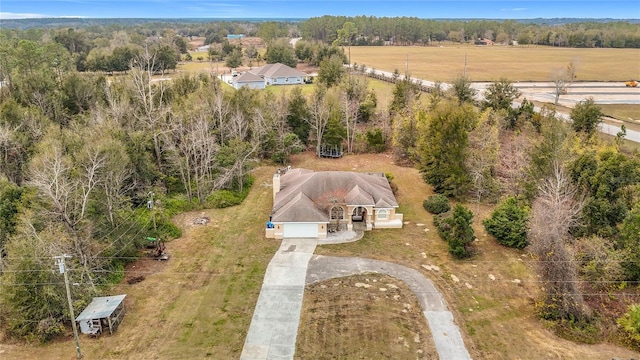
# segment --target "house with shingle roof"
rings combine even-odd
[[[401,228],[403,224],[403,215],[396,212],[398,204],[385,175],[381,173],[362,173],[342,171],[316,171],[305,169],[293,169],[288,168],[279,170],[273,177],[273,195],[274,205],[266,231],[266,237],[278,239],[287,238],[326,238],[329,233],[346,230],[351,231],[356,227],[365,230],[372,230],[376,228]]]
[[[246,86],[252,89],[265,89],[265,83],[264,79],[257,75],[250,72],[246,72],[233,78],[232,84],[235,89],[239,89],[241,87]]]
[[[261,67],[250,70],[238,76],[233,78],[232,83],[233,87],[237,89],[243,86],[248,86],[254,88],[261,88],[257,87],[258,77],[263,84],[261,89],[268,85],[286,85],[303,84],[308,76],[308,75],[303,72],[280,63],[276,63],[272,64],[268,64]],[[250,75],[251,80],[242,77]]]

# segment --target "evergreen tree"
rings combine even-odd
[[[583,132],[590,136],[596,132],[598,126],[602,121],[604,115],[600,107],[595,104],[593,98],[589,98],[578,103],[572,110],[570,116],[573,128],[576,132]]]
[[[341,78],[343,77],[346,72],[345,68],[343,66],[343,60],[341,56],[332,55],[332,56],[322,61],[319,68],[318,73],[318,82],[325,84],[328,88],[340,82]]]
[[[298,59],[297,59],[294,48],[286,41],[280,40],[276,41],[272,41],[268,46],[264,58],[268,64],[281,63],[294,68],[296,67]]]
[[[484,220],[483,224],[488,233],[494,236],[499,243],[505,246],[521,249],[528,245],[527,236],[527,224],[529,208],[518,203],[517,199],[513,197],[509,197],[497,206],[489,218]]]
[[[473,213],[467,208],[460,204],[456,204],[451,213],[442,214],[435,217],[434,222],[442,239],[448,243],[449,247],[449,252],[455,257],[461,259],[471,256],[470,245],[475,238],[474,231],[471,226],[473,217]]]
[[[513,85],[510,81],[505,78],[501,78],[500,80],[494,82],[488,86],[485,92],[485,99],[482,104],[483,108],[487,108],[491,107],[495,110],[501,110],[512,111],[511,106],[514,100],[522,94]]]
[[[434,187],[434,191],[449,196],[460,197],[468,193],[471,181],[470,176],[465,164],[469,142],[469,133],[473,128],[477,120],[477,114],[470,104],[459,105],[451,103],[444,103],[430,114],[427,127],[423,137],[419,151],[420,161],[420,171],[425,181]]]
[[[288,105],[287,122],[293,133],[297,135],[297,136],[304,145],[308,144],[309,140],[310,124],[304,119],[309,119],[310,115],[308,106],[305,97],[303,96],[301,88],[295,87],[291,93]]]
[[[407,79],[403,79],[395,84],[393,92],[393,99],[389,107],[391,113],[397,113],[405,111],[412,108],[414,102],[418,100],[420,95],[420,90],[418,86],[414,83]]]
[[[471,81],[467,77],[461,76],[453,80],[451,91],[453,95],[457,100],[459,104],[468,103],[473,103],[477,90],[471,87]]]

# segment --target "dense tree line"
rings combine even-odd
[[[521,22],[513,20],[443,20],[423,19],[412,17],[385,17],[363,16],[350,17],[340,16],[323,16],[311,18],[299,24],[300,31],[304,39],[333,43],[338,37],[338,31],[342,29],[345,23],[353,23],[358,32],[352,45],[426,45],[447,41],[458,42],[474,42],[479,39],[488,39],[497,43],[508,44],[515,40],[522,45],[530,44],[565,47],[595,47],[636,48],[640,47],[640,25],[629,21],[593,22],[586,21],[565,24]]]
[[[0,234],[0,317],[9,334],[25,338],[46,340],[62,333],[67,318],[64,291],[59,278],[53,271],[52,257],[66,253],[74,257],[67,262],[71,281],[81,285],[73,288],[73,297],[80,307],[111,284],[121,279],[124,264],[136,257],[145,237],[175,238],[180,232],[168,218],[178,211],[208,206],[228,205],[237,202],[235,193],[244,193],[251,182],[249,171],[256,161],[264,159],[286,162],[290,153],[301,150],[303,144],[291,128],[300,133],[312,122],[309,102],[298,93],[288,98],[248,89],[232,91],[207,75],[182,75],[169,82],[152,80],[160,55],[149,46],[134,54],[128,73],[116,76],[82,73],[74,69],[73,54],[61,44],[51,39],[23,40],[0,38],[2,57],[0,99]],[[324,97],[334,104],[331,117],[339,120],[338,89]],[[155,194],[155,221],[147,205],[150,192]]]
[[[64,296],[52,268],[52,257],[64,253],[74,256],[68,262],[70,280],[81,285],[72,289],[78,308],[122,278],[124,265],[137,257],[145,237],[175,238],[180,232],[168,219],[177,212],[196,208],[226,206],[239,203],[251,184],[250,169],[262,160],[285,164],[291,154],[308,147],[339,146],[344,142],[351,153],[367,148],[360,137],[361,127],[374,128],[375,93],[367,89],[366,77],[347,77],[343,65],[346,59],[335,47],[317,43],[302,43],[310,61],[319,61],[321,75],[313,96],[304,96],[299,88],[279,95],[245,88],[235,91],[208,75],[176,75],[169,81],[152,77],[162,71],[166,53],[181,51],[171,32],[141,36],[139,32],[116,31],[108,38],[90,40],[88,33],[67,29],[48,32],[32,31],[0,37],[0,166],[0,276],[2,285],[0,315],[9,335],[45,341],[62,333],[67,318]],[[296,58],[294,47],[280,40],[273,40],[265,57],[275,62]],[[222,56],[245,50],[224,41],[219,48]],[[148,206],[151,192],[155,198],[153,218]],[[377,151],[385,148],[380,132]]]

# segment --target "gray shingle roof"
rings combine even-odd
[[[237,83],[242,83],[259,82],[263,82],[264,80],[259,76],[255,74],[248,72],[246,72],[236,77],[234,81]]]
[[[306,76],[306,74],[300,71],[283,64],[279,63],[273,64],[267,64],[261,67],[249,71],[259,76],[272,78],[277,77],[291,77]]]
[[[330,209],[335,204],[349,205],[372,206],[379,208],[390,208],[399,206],[384,174],[359,173],[340,171],[326,171],[316,172],[304,169],[293,169],[280,176],[280,190],[276,195],[272,215],[272,221],[281,222],[328,222]]]

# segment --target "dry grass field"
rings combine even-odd
[[[437,81],[448,82],[463,74],[466,60],[466,74],[473,81],[493,81],[505,77],[512,81],[549,81],[555,68],[565,68],[572,60],[577,64],[576,81],[626,81],[632,79],[640,79],[640,49],[586,49],[533,46],[484,46],[444,44],[441,48],[437,46],[421,47],[414,46],[408,47],[361,47],[355,46],[351,47],[351,62],[382,70],[391,71],[397,69],[402,75],[406,72],[408,58],[408,70],[412,77]]]
[[[183,229],[183,236],[166,244],[171,257],[166,263],[143,259],[127,267],[127,279],[144,275],[144,281],[130,284],[126,281],[111,290],[111,294],[126,293],[127,314],[117,333],[98,338],[80,337],[81,348],[87,359],[236,359],[240,356],[267,265],[279,246],[279,242],[265,239],[263,226],[271,210],[271,178],[275,167],[263,166],[254,171],[256,181],[245,203],[228,209],[206,210],[182,214],[173,220]],[[554,336],[534,315],[533,304],[540,285],[531,269],[531,261],[524,252],[503,248],[485,234],[479,222],[491,211],[485,206],[469,205],[475,214],[477,256],[467,261],[454,261],[432,227],[432,218],[422,207],[422,201],[432,193],[415,168],[394,165],[390,154],[371,154],[348,156],[341,159],[317,159],[312,153],[302,153],[292,159],[292,166],[323,170],[382,171],[391,173],[399,189],[397,197],[407,223],[404,228],[368,232],[362,240],[349,244],[319,246],[316,253],[339,256],[359,256],[395,262],[419,270],[433,281],[446,298],[474,359],[623,359],[640,358],[639,353],[608,344],[580,345]],[[365,275],[364,277],[339,279],[342,291],[324,291],[322,285],[333,287],[334,281],[307,288],[296,358],[303,359],[333,358],[390,358],[397,359],[434,358],[426,324],[417,322],[418,313],[403,313],[394,299],[383,299],[373,304],[370,299],[380,291],[372,287],[374,294],[355,290],[348,284],[377,280],[387,283],[395,280]],[[72,336],[46,345],[32,345],[9,343],[0,335],[0,359],[72,359],[76,356]],[[397,283],[400,300],[416,309],[415,299],[401,283]],[[207,216],[211,221],[206,225],[194,225],[194,219]],[[440,270],[428,270],[422,265],[436,265]],[[326,328],[328,334],[322,339],[317,337]],[[324,321],[327,326],[320,328],[317,321]]]

